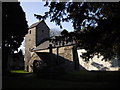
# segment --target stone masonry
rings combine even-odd
[[[49,28],[44,21],[40,21],[38,22],[33,24],[29,27],[28,34],[26,34],[25,39],[25,53],[24,57],[25,65],[25,69],[26,71],[28,67],[29,69],[29,65],[28,64],[32,57],[34,53],[35,52],[31,52],[31,50],[32,50],[38,46],[41,42],[43,40],[50,37],[49,35],[50,29]]]

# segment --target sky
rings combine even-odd
[[[41,1],[42,2],[20,2],[21,7],[22,6],[24,13],[25,11],[27,22],[28,20],[28,24],[29,26],[34,23],[38,21],[34,16],[34,14],[44,15],[44,12],[48,11],[50,9],[48,7],[44,7],[45,2]],[[68,23],[62,23],[63,28],[63,29],[58,28],[60,27],[58,26],[56,26],[56,24],[52,22],[51,23],[49,18],[45,20],[46,23],[50,29],[56,28],[57,29],[61,29],[59,30],[67,29],[69,31],[73,31],[73,29],[72,24],[67,22]]]
[[[44,12],[48,11],[50,9],[48,7],[44,7],[45,2],[41,1],[42,2],[27,2],[23,1],[25,2],[20,1],[20,5],[25,13],[27,22],[28,22],[28,26],[32,25],[34,23],[40,21],[34,17],[34,14],[44,15]],[[50,29],[62,30],[65,29],[69,31],[69,32],[74,30],[71,23],[65,22],[67,23],[62,23],[63,28],[61,29],[60,28],[59,26],[56,26],[56,24],[52,22],[51,23],[49,18],[48,17],[45,21],[48,26]],[[24,45],[24,41],[23,40],[22,44],[18,50],[22,49],[23,51],[24,54],[24,49],[25,49]]]

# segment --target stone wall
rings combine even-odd
[[[29,62],[28,61],[29,68],[29,72],[32,72],[32,68],[31,66],[33,65],[33,61],[36,60],[41,60],[50,65],[50,64],[53,65],[57,65],[58,62],[58,66],[60,64],[61,66],[65,68],[66,71],[72,71],[76,69],[77,68],[79,68],[79,70],[89,70],[87,71],[96,70],[100,70],[115,71],[120,69],[119,66],[120,66],[120,62],[117,61],[119,60],[114,60],[110,62],[109,60],[109,62],[101,61],[102,57],[99,58],[96,56],[91,60],[88,62],[86,62],[79,56],[82,55],[83,52],[87,52],[83,49],[80,49],[76,51],[76,54],[75,51],[73,48],[75,48],[75,47],[71,45],[72,46],[66,46],[62,47],[52,48],[52,53],[48,53],[51,51],[49,49],[41,50],[40,50],[33,52],[32,56]],[[78,57],[79,59],[76,58]],[[77,60],[79,61],[76,61]]]
[[[39,45],[41,42],[43,40],[50,37],[50,31],[48,27],[46,25],[44,21],[43,21],[39,23],[36,28],[36,45]]]
[[[28,33],[27,35],[26,33],[25,40],[25,53],[24,57],[25,65],[25,70],[26,70],[31,71],[31,69],[29,70],[29,68],[31,68],[30,64],[29,63],[31,62],[31,58],[36,56],[34,54],[36,53],[30,51],[32,50],[38,46],[43,39],[49,38],[49,34],[50,36],[49,31],[50,31],[48,27],[43,20],[42,22],[41,22],[36,26],[32,28],[29,28]]]
[[[106,61],[102,60],[103,56],[99,57],[99,58],[95,55],[94,57],[87,62],[86,62],[79,56],[83,54],[81,53],[87,52],[83,49],[79,49],[78,51],[77,49],[79,61],[79,64],[83,66],[85,69],[90,71],[93,70],[107,71],[116,71],[120,70],[120,60],[115,59],[117,60],[114,60]]]
[[[33,61],[36,60],[41,60],[48,63],[49,64],[54,64],[54,66],[57,62],[59,66],[60,65],[65,68],[66,71],[73,71],[74,70],[74,66],[73,53],[73,46],[66,46],[64,47],[54,48],[53,47],[52,52],[50,55],[49,50],[50,49],[42,50],[34,52],[29,62],[28,61],[29,68],[29,72],[32,72],[32,70],[31,66],[33,65]]]
[[[30,29],[29,28],[28,33],[25,37],[25,47],[28,48],[34,48],[36,45],[36,27]]]
[[[25,70],[27,70],[28,63],[31,58],[31,49],[35,48],[36,46],[36,28],[34,28],[36,27],[32,28],[28,30],[28,34],[26,34],[25,39],[25,53],[24,57],[25,65]]]

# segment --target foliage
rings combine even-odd
[[[120,25],[119,27],[120,19],[120,7],[119,3],[110,3],[108,4],[107,2],[106,8],[104,10],[108,9],[110,11],[108,11],[107,16],[105,12],[105,14],[103,13],[107,18],[108,19],[99,20],[98,25],[99,26],[95,28],[95,29],[91,27],[87,28],[89,29],[83,33],[80,34],[78,40],[80,37],[80,42],[79,42],[81,45],[82,46],[87,50],[87,53],[84,53],[83,57],[89,57],[88,59],[88,61],[90,57],[91,59],[96,53],[99,57],[99,55],[103,55],[105,60],[109,60],[117,58],[119,59],[120,55],[120,35],[119,37],[120,31]],[[109,9],[108,8],[109,5]],[[109,13],[111,14],[108,14]]]
[[[48,3],[44,6],[46,6],[50,7],[49,12],[45,12],[45,17],[49,16],[52,22],[56,22],[56,25],[58,25],[62,28],[61,22],[70,22],[70,20],[73,24],[74,29],[79,30],[77,29],[81,29],[81,26],[85,26],[85,20],[86,20],[91,23],[88,24],[90,25],[94,23],[92,22],[97,23],[93,20],[96,20],[97,22],[98,18],[104,18],[101,15],[100,9],[98,9],[98,7],[96,5],[100,6],[102,4],[98,3],[99,4],[93,3],[88,3],[78,2],[80,3],[72,2],[51,2],[50,4]]]
[[[6,47],[10,48],[10,52],[12,53],[20,46],[22,41],[23,41],[24,37],[27,32],[27,23],[25,19],[25,15],[23,11],[22,10],[22,9],[19,4],[20,3],[5,3],[1,4],[4,6],[2,6],[3,12],[2,16],[3,24],[3,47],[7,48]]]
[[[12,3],[4,2],[2,4],[2,30],[3,28],[2,35],[2,42],[3,58],[3,72],[7,67],[8,59],[8,55],[10,55],[14,54],[14,51],[18,49],[21,44],[22,40],[23,42],[24,37],[27,32],[28,27],[27,22],[25,18],[25,14],[22,9],[20,5],[20,3],[16,2],[10,2]]]
[[[61,33],[61,35],[66,36],[64,35],[68,34],[68,32],[65,28]]]
[[[61,22],[72,22],[73,24],[73,26],[76,31],[72,36],[75,38],[79,46],[83,48],[88,52],[86,53],[85,53],[81,56],[86,59],[84,60],[88,60],[91,58],[96,54],[99,56],[99,55],[103,55],[105,60],[110,60],[120,56],[120,35],[120,24],[119,26],[120,20],[120,3],[105,3],[85,2],[52,2],[48,3],[48,1],[45,6],[47,6],[49,7],[49,11],[47,12],[45,12],[45,17],[50,17],[50,18],[52,22],[56,22],[56,25],[58,25],[62,28]],[[82,28],[85,27],[85,29]]]

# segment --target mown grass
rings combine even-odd
[[[47,74],[44,78],[40,76],[38,77],[37,78],[34,74],[28,77],[4,77],[3,80],[3,88],[116,88],[120,85],[118,85],[119,81],[119,75],[120,73],[118,72],[90,72],[84,71],[80,71],[78,72],[72,72],[61,75],[50,77],[52,78],[48,78],[47,76]]]
[[[31,73],[24,70],[12,70],[9,72],[14,73]]]

